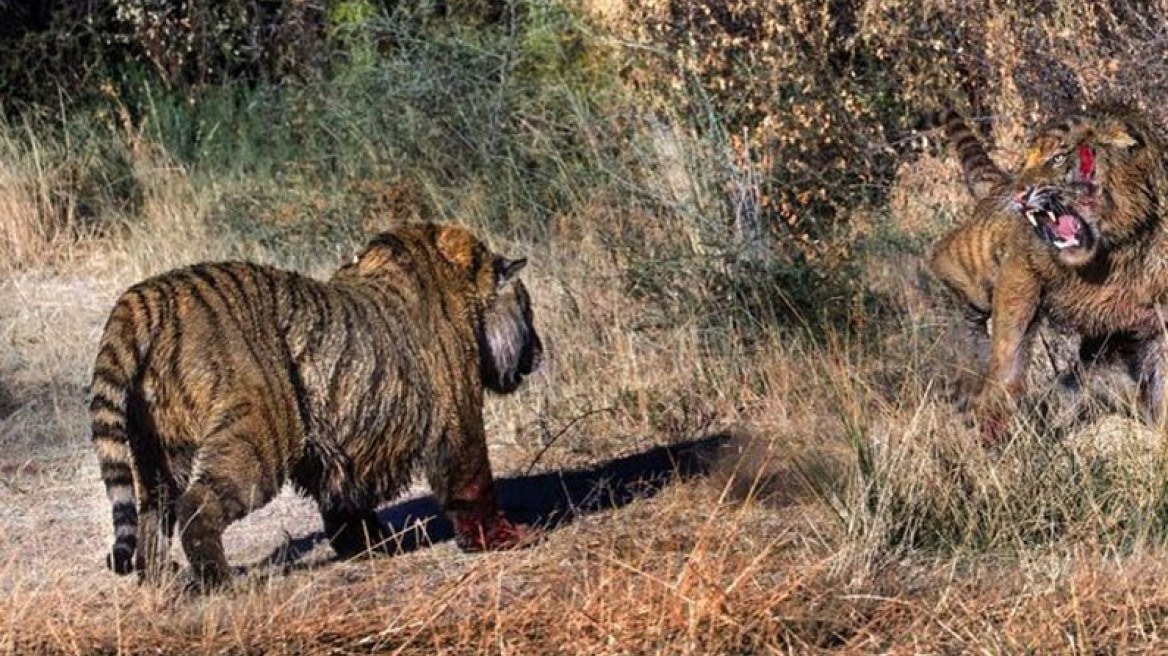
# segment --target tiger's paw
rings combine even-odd
[[[456,543],[464,552],[474,552],[515,549],[529,546],[536,541],[539,532],[527,525],[514,523],[507,519],[502,512],[497,512],[492,516],[460,514],[454,518]]]
[[[987,448],[995,448],[1001,446],[1009,436],[1011,413],[1005,403],[1000,400],[982,398],[975,403],[971,410],[973,422],[980,434],[982,445]]]
[[[106,563],[107,567],[119,575],[125,575],[135,571],[135,566],[134,555],[135,549],[131,546],[124,544],[115,544],[106,556]]]

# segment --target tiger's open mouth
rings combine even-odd
[[[1082,266],[1094,258],[1100,245],[1099,225],[1101,196],[1097,181],[1096,152],[1089,143],[1080,143],[1074,150],[1072,165],[1052,185],[1026,186],[1019,188],[1009,203],[1012,208],[1027,218],[1038,237],[1052,248],[1058,260],[1069,266]],[[1068,154],[1064,153],[1051,158],[1051,161],[1065,162]]]
[[[1018,196],[1015,207],[1019,213],[1026,217],[1039,239],[1051,247],[1058,259],[1068,266],[1082,266],[1095,257],[1099,242],[1099,233],[1093,222],[1086,217],[1093,216],[1096,203],[1095,189],[1092,185],[1076,184],[1074,189],[1064,190],[1048,187],[1028,190]]]
[[[1065,205],[1056,198],[1051,198],[1040,207],[1028,207],[1025,211],[1025,215],[1040,238],[1061,252],[1070,249],[1091,250],[1094,245],[1095,238],[1090,227],[1072,208]]]

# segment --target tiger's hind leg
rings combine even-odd
[[[964,311],[961,323],[964,334],[964,340],[971,352],[960,358],[954,376],[950,383],[951,399],[961,411],[968,411],[973,400],[980,393],[989,359],[990,336],[989,323],[990,313],[982,312],[972,306],[967,306]]]
[[[143,490],[139,529],[140,535],[135,567],[143,579],[150,582],[158,582],[171,569],[169,565],[169,547],[176,519],[176,501],[179,495],[177,486],[171,481],[158,481],[151,489]]]
[[[166,447],[151,423],[135,413],[133,423],[136,433],[142,436],[135,454],[139,504],[139,537],[133,566],[141,579],[151,582],[158,582],[166,569],[169,557],[169,543],[175,523],[175,504],[179,494],[179,489],[171,470],[172,464],[166,452]]]
[[[295,464],[291,476],[292,483],[301,491],[315,499],[324,525],[324,532],[338,559],[345,560],[374,552],[388,554],[396,553],[397,547],[394,532],[380,521],[375,512],[376,499],[346,494],[338,495],[329,491],[330,486],[323,476],[321,463],[316,454],[311,453]]]
[[[264,440],[269,431],[257,420],[238,419],[227,429],[214,434],[205,439],[196,457],[191,483],[177,500],[176,517],[184,551],[191,566],[197,584],[205,590],[219,587],[230,581],[231,573],[222,542],[222,534],[229,525],[272,499],[283,482],[276,454],[271,451],[271,441]]]

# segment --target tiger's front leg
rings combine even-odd
[[[1025,371],[1029,356],[1029,342],[1041,297],[1041,285],[1026,267],[1017,265],[1003,268],[994,296],[991,326],[990,360],[985,383],[974,405],[974,415],[986,442],[992,444],[1002,439],[1015,404],[1024,391]]]
[[[325,532],[334,551],[339,559],[343,560],[376,553],[391,554],[397,550],[393,532],[382,523],[372,508],[353,509],[341,506],[327,506],[322,503],[321,512]]]
[[[427,478],[435,495],[454,525],[456,543],[464,551],[500,550],[514,548],[528,541],[533,533],[529,527],[511,522],[497,506],[496,493],[482,427],[478,425],[467,431],[450,431],[443,443],[436,445],[426,457]]]
[[[454,525],[456,544],[464,551],[472,552],[490,550],[504,550],[521,546],[533,533],[527,525],[512,523],[496,505],[493,481],[469,483],[458,491],[459,498],[452,499],[445,507]]]

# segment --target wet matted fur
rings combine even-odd
[[[1168,239],[1162,217],[1168,192],[1163,141],[1146,117],[1127,108],[1102,106],[1081,115],[1062,116],[1044,125],[1028,137],[1025,160],[1010,191],[1011,210],[1018,224],[1026,227],[1025,238],[1015,237],[1001,255],[991,310],[992,335],[987,380],[975,408],[984,426],[999,426],[1008,401],[1022,393],[1027,350],[1040,314],[1082,338],[1082,360],[1117,356],[1128,363],[1139,382],[1143,405],[1151,417],[1164,419],[1163,366],[1168,347],[1164,339],[1166,302],[1168,298]]]

